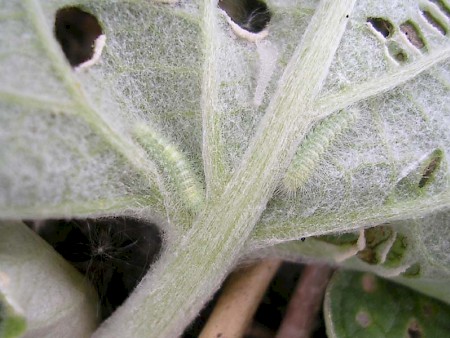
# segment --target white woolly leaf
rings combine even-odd
[[[0,218],[11,219],[127,215],[155,220],[166,233],[164,253],[125,304],[97,330],[96,337],[178,336],[241,258],[267,254],[351,262],[367,243],[362,230],[358,241],[337,249],[327,242],[322,253],[312,246],[301,248],[300,238],[347,232],[388,222],[416,224],[403,231],[394,226],[391,238],[373,251],[380,262],[376,267],[356,267],[395,277],[417,263],[423,266],[433,260],[433,269],[421,269],[421,278],[407,281],[415,289],[428,288],[422,280],[441,274],[447,278],[449,236],[442,213],[450,206],[449,164],[450,146],[450,40],[446,34],[450,29],[448,1],[267,0],[272,17],[266,29],[257,35],[241,31],[213,0],[187,1],[0,0]],[[56,11],[72,5],[96,17],[103,33],[94,43],[94,57],[72,68],[54,35]],[[408,260],[402,271],[394,257],[405,239],[409,247],[422,246],[416,263]],[[437,217],[441,220],[436,228],[430,223]]]

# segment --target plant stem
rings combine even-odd
[[[285,315],[276,336],[278,338],[306,338],[310,337],[316,323],[318,313],[321,307],[326,287],[331,276],[332,268],[328,266],[320,265],[307,265],[303,271],[299,282],[290,301]]]
[[[256,264],[238,270],[231,275],[225,284],[223,291],[214,309],[200,335],[200,338],[219,337],[242,337],[250,323],[270,282],[281,264],[281,260],[266,260]]]
[[[288,65],[273,99],[240,165],[221,195],[210,202],[204,212],[200,213],[189,232],[178,242],[167,248],[154,270],[142,282],[122,307],[117,310],[97,331],[94,337],[171,337],[178,336],[199,311],[206,300],[212,295],[235,264],[249,236],[277,185],[279,179],[292,159],[300,142],[317,119],[317,114],[312,114],[314,101],[322,86],[347,23],[346,17],[352,10],[355,0],[323,0],[319,5],[301,42]]]

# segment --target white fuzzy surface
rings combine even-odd
[[[144,1],[0,0],[0,219],[66,217],[105,214],[129,214],[160,219],[167,234],[167,250],[121,312],[127,318],[140,317],[130,327],[140,333],[143,315],[137,307],[160,302],[161,311],[165,312],[172,295],[186,311],[179,323],[164,332],[179,333],[207,298],[199,285],[188,284],[208,274],[204,293],[213,292],[242,254],[302,237],[353,230],[390,221],[400,222],[440,212],[450,206],[449,166],[450,144],[450,40],[431,26],[420,13],[428,1],[357,1],[355,7],[339,17],[325,11],[316,18],[316,6],[330,2],[279,0],[266,1],[272,13],[266,36],[255,43],[236,35],[225,14],[212,1]],[[53,35],[54,13],[64,5],[76,5],[98,17],[107,40],[97,62],[76,72],[70,68]],[[425,238],[431,254],[447,272],[449,260],[445,253],[448,245],[445,216],[434,229],[430,216]],[[301,183],[294,189],[283,189],[279,183],[295,152],[308,155],[299,174]],[[444,155],[426,186],[418,187],[427,156],[437,151]],[[399,27],[408,20],[418,26],[426,46],[420,50],[410,43]],[[393,24],[392,36],[386,39],[367,23],[368,17],[382,17]],[[334,124],[331,114],[343,109],[355,118]],[[141,125],[151,128],[150,138],[135,135]],[[449,20],[434,4],[430,7],[449,27]],[[395,58],[394,50],[402,50],[407,58],[403,62]],[[195,262],[186,262],[186,277],[180,264],[191,257]],[[408,190],[398,183],[407,176]],[[341,3],[351,8],[352,0]],[[317,31],[322,42],[314,40]]]

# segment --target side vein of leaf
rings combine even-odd
[[[400,67],[395,71],[380,77],[365,82],[336,93],[330,94],[319,99],[314,108],[323,116],[328,115],[334,111],[342,109],[358,102],[391,90],[403,84],[429,69],[433,66],[449,58],[450,56],[450,46],[437,51],[433,52],[425,56],[410,64]]]
[[[53,100],[41,98],[36,96],[19,93],[16,93],[0,89],[0,101],[9,104],[19,105],[25,107],[40,109],[44,110],[45,109],[55,113],[73,113],[77,110],[75,106],[64,102]]]
[[[425,214],[446,209],[450,206],[450,192],[448,191],[441,194],[412,201],[404,201],[369,209],[363,212],[357,211],[340,216],[310,217],[309,219],[297,217],[292,217],[281,222],[262,224],[253,233],[250,246],[255,247],[264,247],[271,243],[271,245],[298,239],[302,237],[323,234],[324,232],[341,231],[348,231],[366,226],[376,225],[380,223],[422,216]],[[320,231],[311,228],[311,224],[320,224]],[[345,229],[336,225],[341,224],[346,225]]]
[[[1,219],[10,220],[16,219],[19,214],[21,219],[29,219],[47,217],[51,214],[53,218],[69,218],[73,216],[81,217],[88,216],[112,214],[116,214],[134,209],[142,209],[149,205],[156,205],[159,201],[155,198],[151,198],[136,196],[129,197],[125,197],[108,199],[99,199],[94,201],[72,202],[63,203],[55,205],[40,205],[33,207],[19,207],[9,208],[11,207],[0,208]],[[159,209],[163,209],[162,205]]]
[[[203,3],[203,12],[202,29],[204,37],[205,51],[205,58],[203,68],[202,93],[201,101],[202,105],[203,137],[203,157],[205,177],[207,193],[208,198],[218,194],[225,183],[229,178],[229,169],[224,158],[224,145],[222,137],[220,116],[215,109],[217,97],[217,73],[215,56],[216,50],[216,43],[213,34],[217,29],[216,18],[216,11],[217,1],[205,0]]]

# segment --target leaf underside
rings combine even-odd
[[[273,108],[275,98],[295,94],[290,86],[282,87],[289,65],[317,7],[314,1],[267,0],[272,15],[267,37],[255,43],[235,36],[224,13],[207,1],[182,1],[170,4],[150,1],[0,0],[0,219],[11,220],[130,214],[157,222],[167,234],[167,253],[176,255],[178,242],[226,191],[227,183],[246,169],[247,152],[260,135],[263,116]],[[242,253],[235,253],[237,261],[241,255],[276,255],[292,259],[319,258],[390,277],[433,296],[440,297],[450,271],[448,256],[450,238],[448,211],[450,204],[449,160],[450,150],[450,41],[445,32],[450,26],[449,7],[447,1],[358,1],[346,20],[346,27],[323,83],[305,111],[300,109],[295,113],[311,122],[289,167],[280,169],[271,185],[278,187],[268,203],[253,207],[263,211]],[[73,5],[97,17],[107,41],[98,63],[78,72],[70,66],[53,33],[56,10]],[[391,231],[378,242],[370,242],[370,236],[380,235],[365,231],[364,249],[353,243],[331,243],[312,236],[339,234],[382,224]],[[325,251],[297,240],[305,236]],[[303,69],[303,76],[314,78],[315,70]]]

